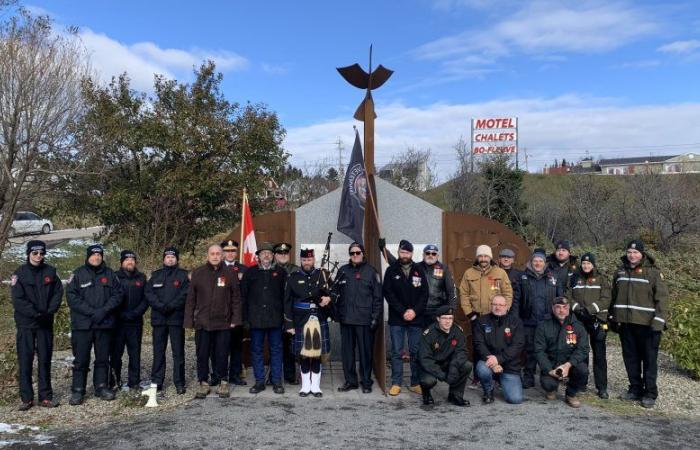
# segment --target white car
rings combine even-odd
[[[26,234],[49,234],[53,229],[53,223],[48,219],[42,218],[38,215],[32,212],[26,211],[19,211],[15,213],[14,221],[12,223],[10,231],[10,236]]]

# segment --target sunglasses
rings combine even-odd
[[[45,253],[41,251],[32,251],[31,254],[33,256],[45,256]]]
[[[362,252],[360,251],[352,251],[348,253],[350,254],[348,255],[354,256],[358,255],[362,255]]]
[[[436,252],[424,252],[425,255],[432,256],[436,256],[439,254]]]

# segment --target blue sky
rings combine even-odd
[[[448,177],[457,162],[453,147],[461,136],[469,136],[469,118],[492,115],[520,117],[521,157],[526,147],[531,172],[557,157],[576,160],[588,154],[595,157],[700,152],[700,5],[694,0],[657,2],[601,1],[420,0],[335,2],[329,1],[194,1],[33,1],[27,6],[51,14],[59,24],[80,26],[94,66],[105,80],[126,69],[137,89],[149,89],[154,71],[184,80],[191,79],[191,67],[205,58],[214,58],[225,75],[225,95],[232,101],[264,102],[277,112],[289,134],[284,145],[296,165],[311,164],[323,159],[337,161],[336,139],[344,140],[346,161],[352,145],[352,115],[363,94],[343,81],[334,68],[356,62],[366,65],[369,43],[374,44],[374,60],[397,72],[377,93],[377,163],[381,165],[409,146],[430,150],[442,179]]]

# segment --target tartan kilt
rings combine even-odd
[[[321,334],[321,352],[323,355],[330,353],[330,338],[328,321],[320,318],[319,319]],[[303,348],[304,344],[303,327],[305,324],[300,327],[295,325],[295,331],[293,345],[293,351],[296,356],[300,356],[301,351]]]

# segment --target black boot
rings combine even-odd
[[[69,404],[74,406],[79,405],[83,403],[84,396],[82,392],[77,391],[73,391],[69,400]]]
[[[453,405],[461,407],[470,406],[470,405],[469,401],[465,400],[461,397],[459,397],[451,393],[450,393],[447,398],[448,402],[452,403]]]
[[[493,390],[490,391],[485,393],[484,394],[482,399],[484,404],[489,404],[494,403],[494,399]]]
[[[257,383],[249,389],[249,392],[252,394],[256,394],[265,390],[265,384],[261,383]]]
[[[95,396],[105,401],[111,401],[115,399],[115,395],[113,391],[109,389],[105,386],[101,386],[103,387],[98,387],[95,392]]]
[[[432,405],[434,404],[434,400],[430,392],[431,388],[424,384],[421,384],[422,396],[423,401],[423,405]]]

